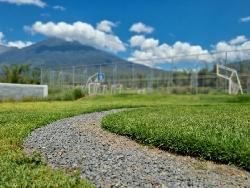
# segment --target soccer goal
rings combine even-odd
[[[224,79],[228,81],[228,93],[231,94],[238,94],[240,92],[242,95],[243,93],[243,92],[240,80],[238,75],[237,70],[227,67],[223,65],[217,64],[216,67],[216,72],[217,76]]]
[[[107,90],[107,85],[103,84],[104,80],[105,80],[105,76],[104,73],[96,73],[94,74],[88,78],[86,85],[86,86],[88,89],[88,94],[91,95],[95,95],[99,93],[105,93]]]

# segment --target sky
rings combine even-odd
[[[207,1],[199,0],[0,0],[0,45],[13,46],[22,48],[35,43],[49,37],[55,37],[62,38],[69,41],[75,41],[108,51],[124,58],[151,66],[160,63],[156,60],[180,55],[201,54],[208,54],[220,51],[250,49],[250,0],[212,0]],[[206,62],[211,60],[206,57]]]

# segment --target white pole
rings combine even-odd
[[[73,66],[72,69],[73,69],[72,72],[73,73],[72,78],[72,83],[74,87],[75,83],[75,66]]]
[[[230,77],[229,82],[229,86],[228,91],[230,95],[232,92],[232,79]]]
[[[43,69],[41,67],[40,72],[40,83],[42,86],[43,80]]]

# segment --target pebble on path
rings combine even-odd
[[[125,137],[113,134],[101,129],[100,124],[101,119],[106,115],[120,111],[122,110],[110,110],[112,111],[99,112],[82,115],[57,121],[46,126],[35,130],[27,139],[23,144],[25,151],[36,151],[40,152],[43,158],[54,168],[79,168],[81,172],[81,177],[87,179],[93,183],[98,187],[143,187],[147,188],[156,187],[224,187],[228,188],[233,187],[250,187],[250,173],[232,166],[220,165],[209,162],[200,161],[191,157],[179,156],[155,149],[142,146],[131,140]]]

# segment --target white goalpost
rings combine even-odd
[[[240,80],[238,75],[237,70],[227,67],[223,65],[217,64],[216,67],[216,75],[219,77],[224,79],[228,81],[228,93],[231,94],[238,94],[240,92],[242,95],[243,93],[243,92]]]
[[[105,79],[104,73],[96,73],[94,74],[88,78],[87,83],[86,81],[86,86],[88,89],[88,94],[90,95],[94,94],[95,95],[98,93],[105,93],[107,90],[107,85],[104,85],[103,83]]]

